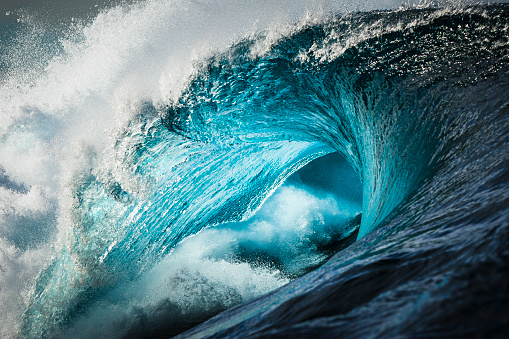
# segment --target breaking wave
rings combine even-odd
[[[290,3],[284,10],[272,5],[225,3],[149,1],[141,4],[111,8],[86,22],[75,22],[62,32],[25,15],[17,26],[5,27],[1,53],[0,196],[0,335],[7,337],[111,337],[169,337],[183,332],[182,337],[381,336],[460,336],[477,333],[502,337],[508,330],[508,170],[509,6],[502,4],[444,7],[377,4],[366,8]]]

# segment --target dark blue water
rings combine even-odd
[[[217,38],[209,49],[200,50],[202,32],[179,39],[170,16],[195,10],[152,3],[123,12],[120,7],[101,14],[90,24],[77,25],[55,40],[55,32],[30,24],[30,33],[1,49],[6,74],[3,78],[0,177],[0,274],[3,320],[0,334],[9,337],[45,338],[108,337],[234,337],[238,338],[297,337],[506,337],[509,333],[509,157],[509,36],[509,6],[502,4],[447,8],[432,7],[319,15],[287,25],[271,26],[226,42]],[[35,40],[51,42],[28,75],[21,71],[39,54],[20,57],[13,48]]]

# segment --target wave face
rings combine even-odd
[[[456,337],[477,334],[502,338],[509,333],[509,250],[509,139],[509,35],[509,5],[498,4],[448,8],[404,8],[302,16],[297,10],[285,17],[268,6],[266,20],[257,20],[254,34],[248,14],[258,14],[258,4],[247,5],[229,22],[221,6],[188,2],[151,2],[102,12],[89,23],[71,25],[64,33],[23,18],[18,28],[5,27],[2,49],[2,117],[0,136],[0,279],[0,336],[36,338],[143,337],[332,337],[427,336]],[[178,27],[189,29],[177,35]]]

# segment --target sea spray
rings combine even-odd
[[[2,53],[2,117],[0,147],[0,223],[1,335],[26,337],[91,335],[132,336],[176,334],[223,310],[277,288],[325,259],[320,250],[329,249],[327,239],[356,236],[359,240],[321,267],[277,290],[226,313],[186,335],[326,335],[363,336],[504,334],[503,313],[507,305],[507,288],[502,283],[506,268],[507,212],[507,99],[507,7],[503,5],[441,8],[426,7],[356,13],[348,11],[389,8],[393,4],[377,3],[361,8],[349,3],[289,4],[283,10],[273,4],[151,1],[137,5],[115,7],[60,34],[26,16],[18,39],[8,39]],[[361,180],[363,189],[362,216],[347,224],[360,210],[335,192],[328,198],[308,187],[281,189],[309,206],[318,201],[315,210],[302,207],[296,214],[276,209],[267,214],[262,205],[281,195],[276,190],[293,173],[313,160],[335,151],[342,152]],[[105,322],[101,308],[108,311],[112,322]],[[482,303],[488,317],[476,313]],[[191,287],[202,292],[186,296]],[[43,43],[47,48],[26,48]]]

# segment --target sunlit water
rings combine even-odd
[[[182,337],[426,337],[505,336],[508,332],[508,139],[508,5],[423,5],[376,2],[361,6],[345,2],[286,2],[282,3],[234,2],[149,1],[107,9],[86,21],[58,28],[25,13],[18,24],[2,27],[0,56],[0,337],[12,338],[169,337],[183,332]]]

